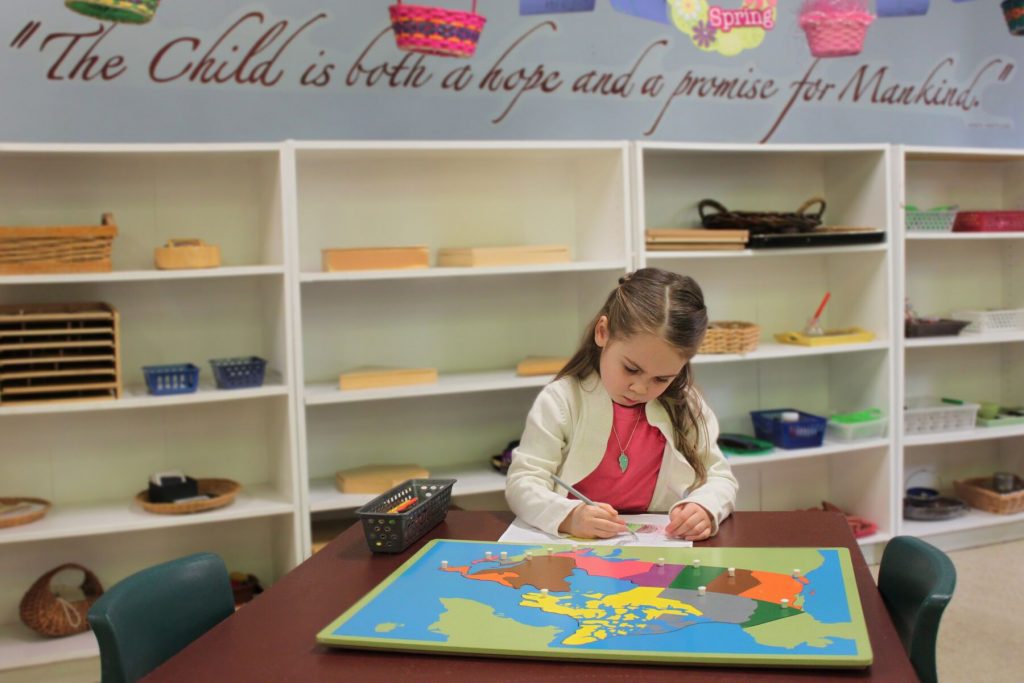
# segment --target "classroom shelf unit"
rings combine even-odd
[[[896,161],[899,192],[895,218],[905,239],[896,241],[901,251],[896,301],[909,300],[920,315],[951,316],[955,311],[1024,308],[1024,232],[975,233],[906,231],[903,207],[911,203],[921,209],[954,204],[962,210],[1024,210],[1024,151],[913,147],[898,147]],[[948,397],[975,402],[994,402],[1008,406],[1024,405],[1024,329],[907,340],[898,328],[901,370],[897,390],[901,401],[920,396]],[[907,483],[936,486],[943,494],[952,495],[955,479],[987,476],[998,470],[1024,471],[1024,428],[1012,425],[920,434],[896,434],[903,454],[896,479],[900,492]],[[902,521],[902,532],[919,536],[948,549],[1024,537],[1024,515],[999,515],[972,509],[966,517],[940,522]]]
[[[269,584],[310,554],[314,524],[322,530],[371,499],[371,494],[339,494],[334,472],[372,463],[419,463],[438,476],[455,477],[457,502],[500,496],[505,482],[488,461],[521,433],[526,412],[549,377],[517,377],[514,366],[528,356],[567,356],[618,276],[648,264],[691,274],[703,286],[713,320],[752,320],[764,330],[756,352],[695,357],[696,378],[726,431],[751,432],[749,411],[786,406],[822,414],[877,406],[890,417],[883,437],[731,460],[741,484],[740,510],[816,508],[825,500],[878,524],[878,532],[860,542],[870,561],[896,533],[917,534],[948,548],[1024,537],[1024,515],[1001,516],[975,511],[958,520],[932,524],[902,520],[902,494],[907,476],[931,476],[947,493],[956,478],[1024,468],[1024,426],[904,436],[901,407],[908,396],[926,393],[1019,405],[1024,403],[1024,331],[905,340],[902,317],[905,296],[923,313],[945,314],[958,307],[1024,307],[1024,239],[1021,234],[906,234],[901,206],[958,203],[963,208],[1024,209],[1024,152],[913,148],[884,145],[735,145],[608,142],[374,142],[306,141],[251,145],[0,145],[0,203],[4,225],[84,224],[112,210],[119,226],[110,273],[0,275],[0,304],[105,301],[121,312],[124,392],[120,400],[0,405],[0,495],[39,496],[55,503],[43,521],[0,530],[0,679],[7,672],[93,662],[83,678],[97,678],[95,641],[88,635],[51,641],[36,636],[17,621],[17,602],[35,578],[65,560],[85,563],[109,586],[136,569],[197,550],[212,550]],[[710,197],[733,209],[791,211],[816,194],[826,197],[825,224],[882,228],[885,243],[832,248],[648,253],[643,248],[646,227],[695,227],[699,200]],[[130,502],[153,471],[172,469],[239,480],[245,488],[234,505],[199,515],[151,516]],[[321,250],[326,248],[426,245],[433,265],[421,270],[322,272]],[[567,245],[569,263],[471,268],[436,267],[439,248],[521,245]],[[824,327],[858,326],[875,333],[872,342],[806,348],[775,342],[773,333],[801,329],[827,290]],[[435,384],[349,391],[337,387],[340,372],[368,365],[437,368]],[[206,271],[157,271],[152,248],[184,236],[220,245],[224,265]],[[262,387],[227,391],[214,388],[208,359],[259,354],[271,369]],[[193,361],[202,370],[195,394],[151,396],[144,387],[142,365]]]
[[[113,244],[111,273],[0,275],[0,305],[84,302],[107,302],[119,312],[123,394],[120,399],[0,404],[0,495],[41,497],[54,506],[39,522],[0,529],[0,672],[91,658],[97,679],[95,639],[89,633],[67,639],[45,639],[28,630],[17,618],[21,595],[41,574],[65,562],[79,562],[95,572],[105,587],[142,568],[192,552],[215,550],[231,569],[253,573],[269,585],[304,557],[301,530],[307,525],[300,490],[292,361],[288,259],[284,209],[291,180],[283,176],[283,145],[257,145],[0,145],[0,202],[3,225],[94,225],[103,212],[113,212],[120,231]],[[234,504],[198,515],[155,515],[132,502],[153,472],[180,469],[195,477],[231,478],[244,485]],[[171,238],[199,237],[222,248],[223,267],[209,270],[167,271],[154,269],[153,250]],[[251,355],[267,358],[270,371],[262,388],[230,390],[214,389],[209,359]],[[154,396],[147,393],[141,366],[190,362],[200,367],[200,388],[193,394]]]

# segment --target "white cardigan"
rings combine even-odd
[[[555,473],[568,484],[575,485],[597,468],[605,453],[613,419],[612,401],[596,373],[581,381],[572,377],[565,377],[546,386],[538,396],[529,412],[520,444],[513,452],[506,484],[506,497],[511,509],[519,518],[552,535],[559,535],[558,526],[580,501],[567,499],[568,492],[554,485],[549,475]],[[671,421],[665,408],[656,400],[647,403],[645,409],[647,421],[665,435],[666,443],[661,467],[650,507],[650,512],[667,512],[677,504],[691,502],[699,504],[711,514],[713,533],[717,533],[718,526],[733,510],[739,484],[717,444],[719,430],[716,417],[701,399],[700,403],[707,428],[707,442],[699,441],[697,447],[707,467],[707,482],[696,490],[689,490],[695,481],[695,471],[675,445]]]

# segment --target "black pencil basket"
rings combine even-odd
[[[446,518],[455,479],[410,479],[382,494],[357,510],[357,514],[362,522],[365,536],[371,552],[394,553],[401,552]],[[401,512],[387,512],[411,498],[417,499],[415,503]]]
[[[826,204],[823,198],[815,197],[806,201],[794,212],[772,212],[730,211],[722,204],[712,199],[701,200],[698,205],[698,209],[703,227],[710,229],[746,229],[752,234],[792,233],[809,232],[820,226]],[[816,204],[820,206],[816,213],[808,210]],[[714,209],[714,214],[707,210]]]

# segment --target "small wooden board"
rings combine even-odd
[[[345,390],[375,388],[435,383],[438,379],[438,371],[434,368],[404,368],[368,367],[355,369],[341,373],[339,380],[339,389]]]
[[[322,266],[324,272],[350,271],[384,269],[406,269],[427,268],[429,264],[429,249],[425,246],[397,246],[391,247],[344,248],[330,248],[322,250]]]
[[[335,479],[336,488],[343,493],[365,493],[380,494],[410,479],[428,479],[430,475],[427,470],[417,465],[409,464],[399,464],[397,465],[369,465],[336,472]]]
[[[535,376],[553,374],[557,374],[568,361],[570,357],[527,357],[518,363],[516,369],[517,376]]]
[[[438,267],[476,267],[565,263],[571,262],[569,247],[564,245],[529,245],[527,246],[453,248],[442,248],[438,254]]]

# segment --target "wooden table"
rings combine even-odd
[[[431,538],[496,540],[512,520],[511,513],[452,511],[443,523],[399,555],[371,554],[359,525],[350,528],[255,599],[146,677],[146,683],[172,682],[283,681],[384,681],[403,683],[494,681],[619,681],[623,682],[680,681],[680,666],[666,666],[448,656],[329,649],[315,643],[316,634],[392,572]],[[701,667],[686,667],[686,681],[791,681],[797,679],[820,681],[858,680],[906,682],[917,680],[859,548],[841,514],[821,512],[739,512],[726,521],[715,538],[697,546],[772,547],[849,547],[874,655],[874,665],[862,670]]]

